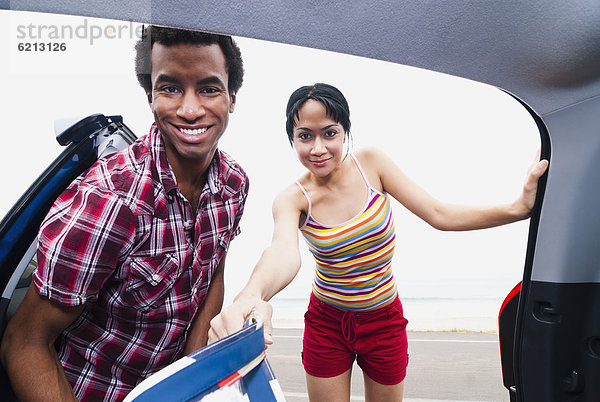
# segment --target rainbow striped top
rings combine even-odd
[[[300,229],[316,262],[316,272],[312,287],[313,294],[321,301],[342,309],[356,311],[373,309],[393,299],[397,293],[397,287],[392,272],[391,263],[394,251],[395,239],[395,231],[389,198],[372,187],[356,157],[352,155],[369,189],[369,195],[364,209],[355,217],[339,225],[324,225],[315,220],[311,215],[311,201],[306,191],[299,182],[296,182],[308,199],[307,219]]]

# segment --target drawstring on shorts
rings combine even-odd
[[[356,340],[356,328],[357,326],[355,320],[355,314],[350,311],[345,311],[342,318],[341,325],[342,334],[346,342],[351,343]]]

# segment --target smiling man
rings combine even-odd
[[[218,141],[225,131],[244,77],[240,50],[231,37],[167,28],[149,27],[136,46],[136,74],[146,93],[155,121],[149,132],[124,151],[101,160],[76,180],[55,202],[39,231],[38,267],[27,295],[7,328],[2,345],[1,356],[19,400],[120,400],[144,378],[206,344],[209,322],[221,309],[223,300],[225,255],[232,239],[237,235],[249,184],[246,174],[236,162],[218,148]]]

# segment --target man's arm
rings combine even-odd
[[[8,374],[14,391],[19,400],[54,400],[59,401],[77,400],[63,370],[54,347],[54,343],[57,338],[83,311],[84,306],[68,307],[61,306],[38,294],[32,284],[28,290],[26,296],[7,326],[0,349],[0,356],[2,363]]]
[[[210,322],[221,310],[223,304],[224,292],[224,269],[226,257],[225,252],[213,274],[207,295],[198,310],[188,331],[186,342],[184,349],[184,355],[191,353],[198,349],[207,345]]]

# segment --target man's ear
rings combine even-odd
[[[230,100],[229,109],[229,113],[233,113],[235,108],[236,97],[236,93],[234,92],[230,94]]]
[[[152,91],[148,92],[146,92],[147,99],[148,101],[148,103],[151,107],[152,103]]]

